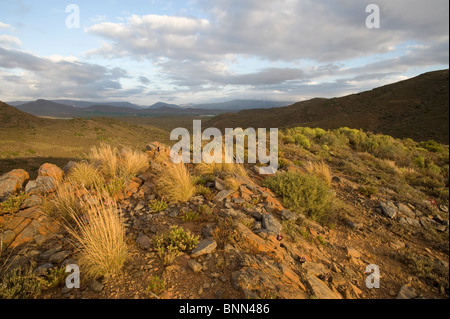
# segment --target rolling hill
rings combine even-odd
[[[246,110],[235,113],[222,114],[209,120],[208,126],[223,129],[227,127],[284,128],[299,126],[319,127],[325,129],[333,129],[345,126],[394,136],[400,138],[412,138],[418,141],[432,139],[449,145],[449,69],[422,74],[414,78],[381,87],[368,91],[343,97],[330,99],[320,98],[299,102],[292,105],[273,109]]]
[[[0,128],[26,128],[38,125],[42,125],[47,123],[48,121],[45,119],[40,118],[19,110],[7,104],[0,101]]]

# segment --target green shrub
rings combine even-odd
[[[264,186],[268,187],[278,195],[282,197],[283,204],[292,210],[300,213],[304,213],[311,218],[320,222],[326,219],[326,215],[331,212],[332,204],[332,195],[329,186],[321,179],[313,175],[289,172],[285,172],[273,176],[267,177],[264,181]]]
[[[151,200],[148,205],[150,209],[151,209],[156,213],[157,213],[166,209],[167,208],[167,204],[165,201],[154,199],[155,200]]]
[[[156,275],[155,275],[151,277],[150,280],[149,284],[146,290],[147,293],[151,295],[155,294],[158,295],[162,293],[166,289],[166,285],[164,279]]]
[[[309,149],[311,146],[310,140],[304,135],[302,134],[296,134],[292,136],[296,144],[306,149]]]
[[[19,192],[21,193],[10,195],[4,202],[0,203],[0,214],[7,213],[13,213],[19,210],[24,201],[28,198],[28,195],[23,192]]]
[[[41,291],[41,281],[38,276],[35,275],[31,266],[24,268],[17,268],[7,272],[3,274],[0,278],[0,299],[27,299],[34,298],[40,295]]]
[[[199,237],[193,235],[189,232],[178,226],[175,226],[168,231],[158,236],[154,240],[154,245],[157,253],[165,265],[169,265],[178,256],[180,252],[194,249],[198,243]]]
[[[431,152],[436,153],[442,152],[444,151],[444,147],[440,144],[437,142],[433,140],[431,140],[424,142],[420,142],[419,145],[420,147],[425,149]]]
[[[378,191],[378,189],[376,187],[368,185],[369,186],[362,186],[358,188],[358,192],[363,195],[370,198],[371,196],[376,194]]]

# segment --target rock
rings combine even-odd
[[[191,255],[193,257],[197,257],[203,255],[208,254],[212,252],[216,249],[217,245],[216,241],[212,239],[204,239],[206,240],[202,240],[192,252]]]
[[[399,203],[397,204],[398,210],[399,212],[404,215],[410,218],[414,218],[416,217],[414,212],[406,205],[401,203]]]
[[[46,176],[38,176],[36,180],[34,181],[29,181],[27,184],[25,188],[25,192],[29,194],[37,194],[50,193],[56,191],[56,187],[58,183],[58,182],[54,177]]]
[[[420,222],[418,220],[407,217],[403,217],[399,219],[399,223],[401,224],[408,225],[415,227],[420,228],[421,226]]]
[[[188,264],[187,264],[190,269],[196,273],[201,271],[203,267],[201,264],[196,261],[191,259],[191,260],[188,261]]]
[[[359,230],[363,228],[363,224],[361,223],[357,223],[350,220],[347,220],[346,222],[349,227],[353,230]]]
[[[47,163],[41,165],[38,171],[38,178],[39,176],[46,177],[52,177],[57,181],[62,181],[62,180],[64,176],[64,171],[57,166],[53,164]]]
[[[69,251],[61,251],[56,253],[55,253],[50,256],[49,258],[49,262],[55,264],[60,264],[72,253]]]
[[[91,291],[98,293],[102,291],[104,287],[105,286],[101,283],[95,280],[92,280],[88,285]]]
[[[226,186],[225,182],[221,179],[216,177],[214,183],[215,187],[218,191],[222,191],[226,189]]]
[[[28,207],[38,206],[42,204],[43,202],[43,200],[41,196],[37,195],[32,195],[28,197],[27,197],[23,203],[21,207],[21,209],[30,208]]]
[[[147,249],[151,248],[151,242],[150,238],[146,235],[140,235],[137,239],[136,241],[142,248]]]
[[[380,207],[382,211],[383,214],[392,219],[394,219],[397,215],[397,209],[393,202],[389,201],[387,202],[380,202]]]
[[[336,292],[332,291],[323,281],[314,276],[310,274],[306,274],[306,279],[309,285],[315,296],[319,299],[342,299],[342,296]]]
[[[328,272],[328,270],[326,266],[320,263],[310,262],[311,261],[306,261],[302,264],[302,268],[306,270],[306,272],[314,276],[326,275]]]
[[[218,201],[218,202],[222,201],[227,197],[233,193],[235,191],[229,190],[223,190],[214,196],[213,201]]]
[[[449,210],[447,206],[443,205],[439,205],[439,209],[443,212],[447,214],[449,213]]]
[[[29,179],[29,174],[25,170],[21,169],[15,169],[11,171],[0,176],[0,199],[5,198],[11,194],[17,193],[26,183]]]
[[[77,165],[77,163],[73,161],[70,161],[63,167],[63,171],[65,175],[71,174],[70,173]]]
[[[403,285],[400,289],[398,295],[397,294],[397,299],[413,299],[417,297],[418,296],[415,290],[415,289],[408,285]]]
[[[38,276],[42,276],[47,274],[49,269],[53,268],[55,266],[51,263],[46,263],[41,265],[34,270],[34,273]]]
[[[299,215],[289,210],[286,209],[282,209],[280,213],[282,221],[283,220],[289,221],[293,221],[295,222],[299,217]]]
[[[355,249],[350,247],[346,247],[347,255],[349,257],[353,257],[358,259],[361,258],[362,255],[361,254],[358,250]]]
[[[2,249],[6,250],[6,249],[14,240],[16,236],[15,232],[12,230],[8,230],[4,230],[1,234],[0,232],[0,241],[2,244]]]
[[[201,231],[202,234],[204,238],[209,239],[213,237],[213,229],[211,225],[206,225],[208,226],[203,227]]]
[[[282,227],[282,226],[276,218],[271,214],[265,214],[267,215],[263,215],[262,222],[262,227],[270,232],[274,233],[276,235],[280,234]]]

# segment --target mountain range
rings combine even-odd
[[[274,109],[245,110],[234,113],[221,114],[208,120],[208,126],[222,129],[230,127],[277,128],[286,128],[298,126],[319,127],[325,129],[334,129],[345,126],[352,128],[381,133],[400,138],[412,138],[418,141],[431,139],[449,145],[449,69],[422,74],[413,78],[392,84],[387,85],[368,91],[337,98],[317,98]]]

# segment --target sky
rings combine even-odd
[[[449,68],[449,0],[443,0],[274,0],[199,0],[177,1],[141,0],[0,0],[0,100],[5,101],[45,99],[67,99],[97,101],[126,101],[145,106],[159,101],[180,104],[218,102],[235,99],[299,101],[317,97],[337,97],[364,91],[410,78],[426,72]],[[369,4],[376,4],[379,11],[366,10]]]

